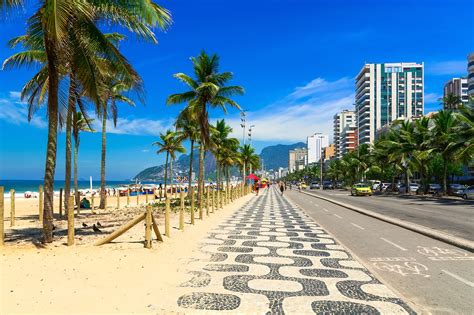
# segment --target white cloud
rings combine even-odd
[[[353,81],[349,78],[343,78],[333,81],[328,81],[322,78],[318,78],[301,87],[298,87],[290,94],[277,102],[257,111],[251,112],[247,112],[247,125],[255,124],[252,135],[252,140],[263,141],[280,141],[284,142],[297,141],[306,141],[306,137],[316,132],[321,132],[327,134],[332,138],[333,120],[334,114],[344,109],[349,109],[353,108],[354,95],[353,94]],[[242,135],[242,130],[240,126],[240,119],[237,117],[225,120],[234,129],[233,136],[240,139]]]
[[[424,100],[425,104],[438,103],[439,103],[439,99],[443,97],[441,94],[435,93],[425,93],[424,98]]]
[[[130,117],[126,118],[120,118],[119,116],[116,127],[113,126],[113,121],[109,120],[107,123],[107,133],[116,134],[139,135],[148,135],[157,136],[163,131],[172,127],[172,120],[154,120],[143,118],[134,118]],[[96,119],[93,124],[93,128],[98,132],[100,132],[102,127],[100,121]]]
[[[28,116],[27,105],[19,100],[19,92],[11,91],[9,93],[9,97],[0,99],[0,119],[8,122],[12,124],[18,125],[28,123],[33,126],[40,128],[44,128],[47,126],[47,122],[39,115],[34,116],[29,123],[28,120]]]
[[[453,60],[451,61],[446,61],[436,62],[430,63],[426,61],[425,68],[427,74],[436,75],[452,75],[467,76],[467,64],[466,60]]]

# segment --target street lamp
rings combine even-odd
[[[246,110],[242,110],[240,113],[241,119],[241,124],[240,124],[243,129],[242,146],[243,147],[245,146],[245,142],[246,122],[246,113],[245,115]],[[244,159],[243,164],[243,180],[242,178],[243,183],[245,183],[246,171],[246,164]]]
[[[252,128],[256,126],[255,125],[251,125],[249,128],[248,137],[249,135],[249,145],[251,145],[251,140]],[[252,173],[252,165],[250,165],[250,173]]]

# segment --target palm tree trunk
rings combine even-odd
[[[170,182],[171,192],[171,196],[173,193],[173,159],[170,159]]]
[[[48,135],[46,159],[45,167],[44,184],[43,232],[43,241],[46,243],[51,243],[53,239],[52,230],[53,226],[52,219],[53,221],[54,181],[54,176],[56,163],[57,143],[58,113],[58,98],[59,78],[57,66],[57,57],[55,44],[53,40],[49,38],[48,32],[44,32],[44,36],[45,48],[47,56],[49,77],[48,94]]]
[[[79,209],[80,206],[80,196],[78,188],[78,170],[77,166],[78,156],[78,145],[79,145],[76,140],[74,148],[74,182],[75,198],[76,204]]]
[[[216,174],[217,198],[217,208],[219,207],[220,197],[220,173],[219,171],[220,167],[216,156]]]
[[[193,160],[193,155],[194,145],[194,141],[195,140],[191,139],[190,154],[190,160],[189,171],[189,175],[188,179],[189,181],[188,188],[188,192],[190,192],[192,184],[192,178],[193,164],[192,166]]]
[[[405,182],[406,186],[405,193],[408,194],[409,194],[410,190],[409,189],[409,182],[408,167],[405,171]]]
[[[167,152],[166,157],[165,166],[164,183],[164,191],[166,197],[167,195],[167,182],[168,170],[168,166],[169,152]]]
[[[198,200],[199,208],[201,211],[202,207],[202,198],[204,183],[204,146],[202,141],[199,148],[199,166],[198,185]]]
[[[442,195],[446,194],[447,190],[447,174],[448,164],[448,160],[443,157],[443,190]]]
[[[64,203],[64,208],[67,216],[68,210],[68,198],[70,195],[70,190],[71,168],[71,133],[72,115],[71,100],[72,96],[70,94],[69,99],[69,103],[66,122],[66,147],[65,160],[66,158],[65,165],[65,179],[64,196],[65,194]]]
[[[102,138],[101,159],[101,184],[100,199],[100,203],[99,208],[101,209],[105,209],[106,203],[106,191],[105,187],[106,183],[105,171],[106,157],[106,128],[107,114],[106,109],[104,104],[102,119]]]

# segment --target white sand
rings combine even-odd
[[[32,226],[37,226],[37,222],[34,218],[37,212],[37,201],[26,199],[17,203],[17,224],[20,228],[9,229],[9,219],[5,217],[5,225],[7,236],[7,245],[1,248],[0,275],[0,314],[21,313],[88,313],[148,313],[167,314],[183,312],[177,308],[176,300],[178,292],[176,288],[191,277],[186,272],[186,267],[191,257],[200,255],[197,243],[206,236],[207,231],[221,222],[253,196],[248,195],[201,221],[196,219],[196,226],[189,225],[189,213],[186,217],[185,232],[177,230],[177,216],[173,214],[171,222],[171,238],[164,237],[164,243],[153,242],[153,247],[150,251],[143,247],[144,227],[142,222],[111,243],[98,247],[91,244],[105,235],[93,234],[90,228],[78,229],[77,245],[70,247],[64,246],[65,236],[57,237],[54,243],[44,248],[36,247],[29,241],[11,241],[12,232],[27,229]],[[95,215],[87,212],[76,218],[76,226],[83,222],[90,224],[99,220],[104,225],[103,232],[111,232],[128,219],[124,215],[130,216],[143,210],[137,208]],[[164,234],[163,216],[156,214],[160,230]],[[66,224],[55,221],[58,233],[62,234],[61,228]],[[5,214],[9,214],[9,205],[5,204]],[[121,203],[125,204],[126,197]]]

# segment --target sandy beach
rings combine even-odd
[[[1,250],[1,277],[0,314],[29,313],[152,313],[167,314],[178,312],[175,300],[169,298],[180,284],[190,278],[185,269],[190,256],[199,257],[198,243],[210,229],[233,213],[237,208],[253,197],[249,194],[239,199],[201,221],[197,219],[194,226],[189,224],[189,212],[186,213],[184,232],[178,230],[178,215],[172,212],[171,221],[171,237],[163,236],[164,242],[157,242],[153,234],[153,247],[150,251],[144,248],[144,224],[140,223],[111,243],[99,247],[92,244],[136,215],[144,211],[144,206],[123,207],[119,210],[115,209],[116,197],[110,197],[108,202],[109,208],[101,213],[92,214],[90,210],[83,211],[75,217],[76,235],[76,245],[69,247],[65,246],[67,220],[55,220],[55,241],[44,248],[36,239],[41,233],[38,222],[38,200],[30,199],[16,200],[16,226],[10,229],[9,216],[9,204],[5,202],[5,221],[6,243]],[[164,233],[164,217],[159,210],[154,213],[161,232]],[[103,225],[102,233],[94,233],[90,226],[98,221]],[[55,200],[55,214],[58,214],[58,200]],[[126,197],[122,197],[120,201],[122,205],[126,205]],[[136,204],[136,197],[131,199],[131,204]],[[82,228],[82,223],[89,225]]]

